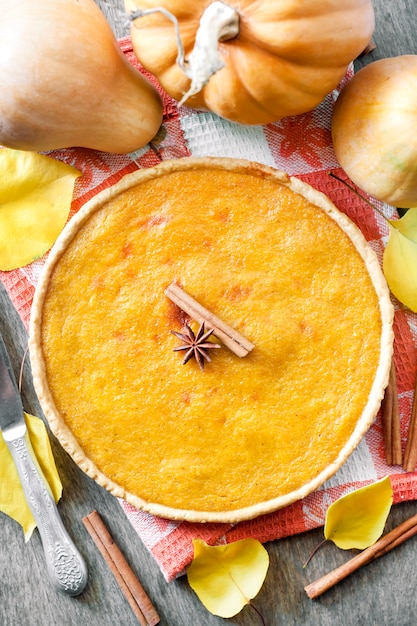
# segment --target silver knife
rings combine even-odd
[[[6,444],[14,460],[26,499],[40,533],[46,559],[47,573],[55,588],[71,596],[79,595],[85,588],[88,576],[85,562],[65,529],[49,487],[34,453],[27,430],[21,397],[7,351],[0,335],[0,427]]]

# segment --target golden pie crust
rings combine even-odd
[[[348,458],[375,419],[387,383],[392,355],[392,304],[379,262],[357,227],[321,193],[284,173],[256,163],[226,158],[185,158],[135,172],[93,198],[70,221],[50,253],[36,290],[30,326],[30,351],[36,390],[53,432],[78,465],[102,486],[139,508],[159,516],[192,521],[234,522],[271,512],[306,496],[330,478]],[[180,331],[187,318],[163,293],[172,282],[180,285],[194,298],[256,345],[248,355],[240,359],[225,347],[210,352],[212,360],[202,373],[194,359],[182,365],[182,353],[172,351],[179,343],[170,330]]]

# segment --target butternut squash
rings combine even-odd
[[[397,207],[408,208],[417,206],[417,137],[416,133],[417,119],[417,55],[404,55],[378,60],[361,69],[344,88],[336,101],[332,122],[332,134],[335,153],[341,165],[352,180],[362,189],[374,197]]]
[[[130,64],[121,51],[109,24],[93,0],[0,0],[0,73],[2,86],[0,97],[0,145],[23,150],[42,151],[77,146],[118,153],[130,152],[145,146],[158,131],[162,120],[162,104],[157,89]]]

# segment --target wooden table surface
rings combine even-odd
[[[59,509],[67,529],[75,540],[88,565],[89,583],[85,592],[75,599],[56,593],[45,577],[43,552],[37,530],[26,545],[18,524],[0,512],[0,625],[5,626],[137,626],[137,620],[81,521],[83,517],[95,509],[99,511],[119,546],[150,596],[160,615],[162,626],[218,626],[226,621],[207,612],[188,585],[185,576],[168,584],[123,513],[117,500],[80,471],[52,437],[53,449],[64,490]],[[363,568],[315,601],[308,599],[304,591],[304,586],[351,557],[328,543],[318,552],[308,567],[303,569],[302,563],[323,537],[322,528],[302,535],[265,544],[270,556],[270,566],[266,580],[256,600],[268,626],[330,626],[383,625],[410,626],[417,621],[417,568],[416,564],[417,538]],[[374,0],[376,16],[375,51],[357,63],[357,67],[382,57],[417,53],[417,0]],[[27,340],[26,332],[3,287],[0,282],[0,330],[17,366],[22,359]],[[127,35],[126,24],[120,0],[97,0],[118,37]],[[24,381],[23,396],[25,410],[40,415],[40,408],[31,383],[30,368],[27,364]],[[404,503],[394,507],[386,527],[390,529],[416,512],[417,503]],[[260,626],[260,620],[254,611],[247,607],[237,616],[227,622],[243,626]]]

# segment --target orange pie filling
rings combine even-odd
[[[83,468],[116,494],[157,514],[200,519],[221,519],[236,516],[249,517],[268,509],[268,502],[282,505],[318,486],[337,469],[354,448],[376,415],[386,382],[392,347],[390,300],[376,260],[351,223],[307,186],[295,191],[286,176],[270,176],[254,168],[225,169],[205,159],[205,165],[167,167],[163,174],[140,174],[123,190],[107,194],[73,226],[52,254],[36,303],[31,341],[38,391],[47,416],[61,441]],[[174,282],[256,345],[243,359],[224,347],[210,351],[211,360],[202,373],[194,359],[182,365],[183,352],[172,351],[180,343],[170,330],[180,331],[187,320],[196,332],[198,326],[163,294],[166,287]]]

